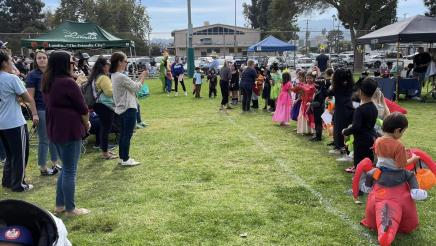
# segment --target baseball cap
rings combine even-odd
[[[5,242],[18,244],[29,245],[33,245],[33,240],[31,232],[26,228],[21,226],[7,226],[9,227],[4,227],[0,228],[0,242]]]

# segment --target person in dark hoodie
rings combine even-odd
[[[183,63],[179,62],[179,57],[176,57],[175,61],[174,62],[171,66],[171,72],[173,76],[175,84],[175,96],[178,96],[178,82],[179,84],[179,81],[182,86],[184,93],[185,96],[187,96],[187,91],[184,82],[183,76],[185,71],[183,65]]]
[[[323,131],[322,118],[321,116],[324,112],[325,104],[325,100],[327,96],[327,89],[328,91],[326,79],[322,78],[317,78],[315,81],[315,86],[317,90],[314,97],[313,101],[311,103],[311,108],[313,112],[314,116],[315,124],[315,135],[309,140],[312,141],[322,141],[322,129]]]

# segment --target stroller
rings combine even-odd
[[[17,200],[2,200],[0,203],[0,231],[5,231],[4,236],[0,235],[0,242],[21,243],[25,240],[27,243],[23,245],[49,246],[71,246],[71,244],[67,237],[68,233],[64,224],[61,220],[49,212],[25,201]],[[22,235],[20,231],[25,232]]]

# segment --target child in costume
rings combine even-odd
[[[163,92],[166,92],[166,84],[167,86],[166,79],[167,71],[168,53],[165,49],[163,53],[163,58],[161,62],[160,61],[159,72],[159,77],[161,81],[162,85],[162,88]]]
[[[283,83],[281,87],[281,91],[279,96],[278,97],[276,105],[276,109],[272,117],[273,121],[281,123],[280,124],[280,126],[286,126],[288,123],[290,119],[291,115],[292,99],[290,94],[292,90],[292,86],[290,74],[286,72],[282,74],[282,79]]]
[[[215,98],[217,95],[217,88],[216,90],[217,84],[217,76],[215,70],[216,69],[211,69],[208,74],[207,78],[209,81],[209,98]]]
[[[230,83],[230,88],[232,100],[232,105],[237,105],[239,96],[239,71],[235,63],[231,67],[232,75]]]
[[[201,91],[202,77],[201,70],[198,66],[197,68],[196,66],[195,71],[193,78],[193,82],[195,86],[194,93],[195,91],[195,98],[201,98]]]
[[[317,74],[308,73],[306,76],[306,84],[301,84],[296,87],[294,91],[299,92],[301,99],[301,104],[297,121],[297,134],[313,134],[315,126],[314,121],[313,113],[310,109],[310,104],[313,100],[316,89],[314,84],[314,80]]]
[[[268,69],[265,69],[263,72],[264,78],[265,76],[264,83],[264,84],[262,92],[262,98],[263,98],[265,102],[265,106],[264,106],[263,110],[267,110],[268,108],[269,103],[270,99],[271,88],[272,80],[269,72]]]
[[[254,85],[253,84],[252,102],[252,108],[254,109],[258,109],[259,107],[258,97],[260,96],[261,91],[262,91],[265,78],[263,75],[264,68],[263,70],[263,68],[257,71],[258,75]]]
[[[378,238],[381,245],[390,245],[394,239],[397,231],[408,233],[414,230],[418,224],[418,219],[415,202],[412,200],[423,200],[427,198],[427,192],[419,188],[417,180],[414,173],[405,169],[406,165],[419,161],[419,157],[414,155],[408,160],[405,146],[398,140],[401,138],[408,126],[407,118],[401,113],[393,113],[386,117],[383,123],[383,127],[384,136],[377,139],[374,146],[375,152],[378,158],[377,167],[368,172],[365,181],[365,189],[370,192],[367,202],[365,217],[361,223],[368,228],[378,230]]]
[[[280,71],[279,70],[278,65],[279,64],[275,63],[271,66],[271,72],[272,84],[270,96],[270,106],[271,112],[274,112],[276,108],[276,101],[280,93],[281,89],[282,76]]]
[[[352,167],[346,170],[348,172],[354,172],[354,170],[357,166],[363,159],[368,158],[374,161],[374,155],[372,149],[375,139],[377,135],[374,129],[376,121],[378,117],[378,112],[376,107],[372,101],[372,98],[377,88],[377,82],[371,78],[367,78],[362,81],[359,90],[359,95],[361,102],[360,106],[355,110],[353,118],[352,125],[342,131],[345,137],[353,134],[354,138],[353,148],[354,152],[354,169]]]
[[[322,139],[323,123],[322,117],[321,117],[325,110],[325,101],[327,94],[327,89],[326,80],[322,78],[318,78],[315,82],[316,92],[313,100],[310,106],[312,111],[314,115],[315,129],[315,135],[309,140],[312,141],[321,141]]]

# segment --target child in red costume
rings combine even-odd
[[[311,134],[315,133],[314,129],[315,127],[313,114],[310,109],[310,104],[314,97],[316,90],[314,82],[316,77],[316,73],[309,73],[306,77],[306,83],[297,85],[294,91],[299,93],[301,96],[301,104],[299,113],[297,121],[297,134]]]
[[[394,239],[397,231],[404,233],[409,233],[415,229],[418,225],[418,219],[415,202],[412,200],[423,200],[427,198],[427,191],[419,189],[418,183],[414,173],[407,170],[403,167],[420,159],[415,155],[408,159],[404,145],[399,140],[409,125],[406,117],[400,113],[393,113],[386,117],[383,123],[383,127],[384,136],[376,140],[374,146],[374,150],[378,158],[377,167],[368,172],[365,184],[365,186],[369,191],[373,187],[368,197],[367,204],[365,212],[366,216],[361,223],[368,228],[378,230],[378,238],[381,245],[390,245]]]

